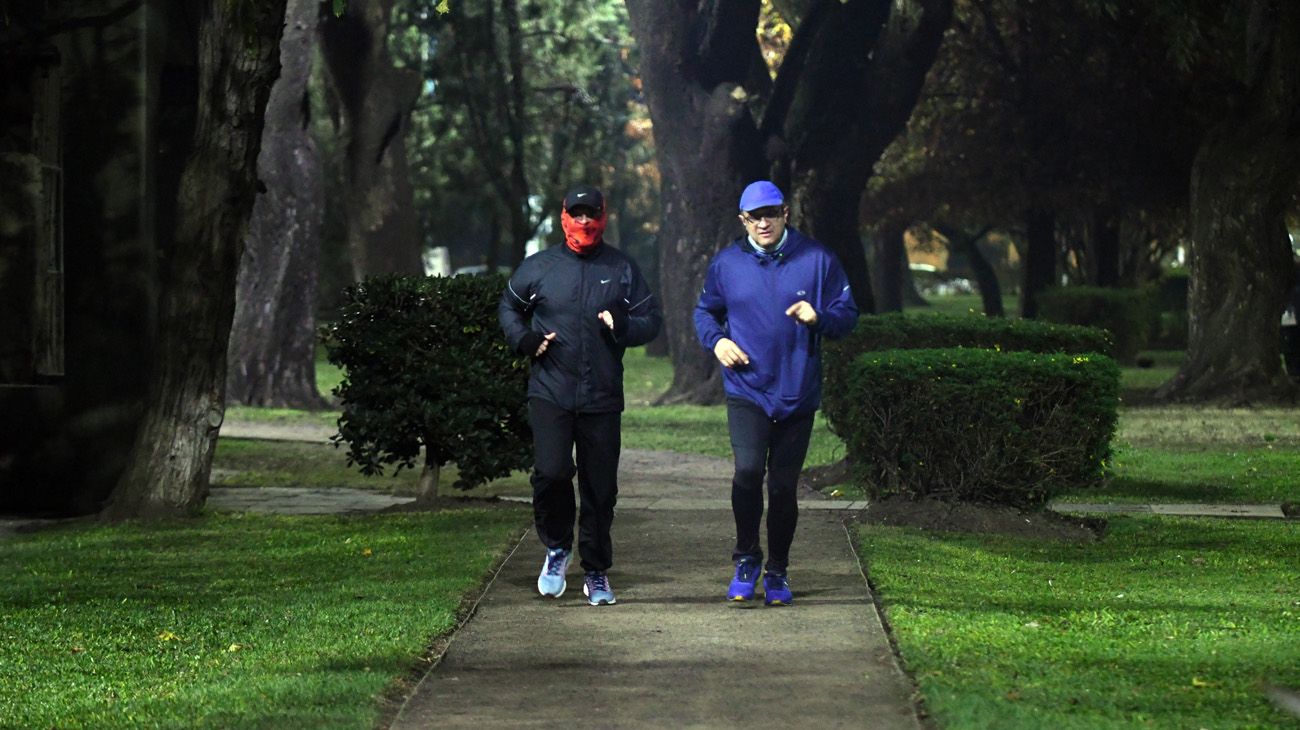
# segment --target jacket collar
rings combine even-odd
[[[740,237],[734,242],[739,251],[758,262],[775,261],[778,265],[783,263],[796,254],[804,239],[803,235],[793,228],[788,226],[782,240],[771,253],[761,251],[754,246],[747,235]]]

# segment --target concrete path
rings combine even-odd
[[[619,602],[616,606],[588,607],[581,589],[581,567],[571,565],[568,589],[560,599],[542,598],[534,587],[544,552],[531,531],[503,566],[482,599],[472,620],[456,633],[439,663],[419,684],[391,726],[395,729],[511,727],[693,727],[758,726],[918,728],[910,682],[899,670],[841,519],[832,513],[803,512],[792,554],[791,575],[795,606],[767,609],[760,600],[742,605],[724,602],[733,527],[729,510],[620,511],[614,523],[615,566],[609,574]]]
[[[535,589],[544,550],[530,530],[481,596],[472,618],[454,634],[440,660],[421,681],[395,718],[392,728],[519,727],[719,727],[751,723],[827,727],[919,728],[910,682],[898,666],[844,526],[844,517],[865,507],[865,502],[808,499],[802,502],[801,519],[790,559],[795,606],[766,609],[760,600],[741,606],[724,601],[734,529],[729,500],[731,463],[729,459],[626,449],[620,460],[620,496],[613,532],[616,564],[610,575],[619,604],[599,608],[586,605],[580,565],[571,565],[568,590],[560,600],[542,598]],[[216,508],[303,512],[328,495],[248,488],[213,489],[208,503]],[[227,423],[223,436],[325,441],[325,429],[277,430],[273,425]],[[332,490],[331,508],[365,509],[375,497],[402,499],[352,490]]]

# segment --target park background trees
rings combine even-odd
[[[186,496],[160,500],[181,511],[202,502],[209,451],[226,402],[313,406],[314,329],[356,277],[381,271],[421,272],[421,256],[445,246],[453,266],[512,267],[533,244],[556,243],[556,200],[577,180],[606,187],[615,212],[609,238],[639,258],[664,299],[675,379],[662,402],[711,402],[720,395],[715,364],[695,342],[688,315],[710,255],[734,236],[735,196],[748,180],[768,176],[787,188],[797,226],[826,241],[842,257],[864,310],[899,308],[907,289],[903,232],[909,229],[969,259],[994,314],[991,268],[979,262],[990,241],[1009,241],[1019,260],[1020,315],[1034,316],[1037,292],[1060,283],[1129,286],[1156,276],[1178,246],[1187,251],[1191,285],[1188,363],[1161,395],[1178,400],[1243,403],[1295,397],[1277,362],[1277,319],[1291,275],[1284,216],[1296,214],[1297,14],[1281,0],[1110,3],[950,0],[716,0],[703,3],[367,0],[291,3],[283,44],[275,6],[229,1],[84,0],[55,7],[8,3],[0,39],[6,95],[0,222],[4,334],[0,502],[17,509],[93,513],[117,484],[180,484]],[[218,99],[206,91],[255,51],[280,54]],[[200,54],[199,31],[205,22],[238,29],[220,52]],[[226,175],[186,178],[224,148]],[[118,514],[144,513],[150,501],[122,496]],[[189,464],[165,478],[159,462]],[[238,279],[229,262],[246,250]]]

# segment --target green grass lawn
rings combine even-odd
[[[1149,360],[1150,364],[1147,368],[1130,365],[1122,367],[1121,376],[1122,389],[1129,392],[1156,389],[1175,376],[1186,355],[1183,350],[1151,350],[1139,352],[1138,360]]]
[[[1118,517],[1102,542],[1082,545],[997,537],[922,533],[912,529],[859,526],[862,554],[908,670],[912,673],[939,728],[1249,728],[1300,727],[1300,722],[1275,709],[1263,695],[1266,685],[1300,687],[1300,585],[1296,578],[1296,556],[1300,554],[1300,526],[1288,522]]]
[[[404,469],[396,473],[391,467],[385,474],[368,476],[346,463],[346,450],[327,444],[296,442],[280,442],[225,438],[219,440],[213,464],[213,485],[225,487],[291,487],[372,489],[399,495],[415,495],[418,491],[419,469]],[[440,475],[443,494],[482,497],[506,495],[531,496],[527,473],[520,471],[471,490],[461,492],[451,487],[458,475],[454,464],[444,468]]]
[[[1300,485],[1294,477],[1300,464],[1300,410],[1283,408],[1237,409],[1215,409],[1181,406],[1154,408],[1122,408],[1109,481],[1098,488],[1074,491],[1061,497],[1063,501],[1097,501],[1139,503],[1182,502],[1229,503],[1275,503],[1300,501]]]
[[[197,520],[156,525],[82,526],[6,539],[0,569],[10,578],[0,589],[0,687],[0,726],[371,727],[380,713],[378,698],[412,667],[431,637],[451,629],[462,596],[480,583],[494,558],[527,524],[527,509],[341,518],[210,515]],[[1271,708],[1260,691],[1266,682],[1300,687],[1300,584],[1294,579],[1300,532],[1295,523],[1119,517],[1103,541],[1083,546],[861,526],[863,555],[904,657],[940,727],[1300,727]],[[1122,407],[1111,482],[1066,497],[1082,501],[1273,502],[1298,499],[1290,479],[1300,439],[1297,410],[1225,410]],[[346,466],[344,452],[326,445],[221,439],[214,464],[217,484],[248,487],[279,485],[359,487],[410,493],[417,475],[366,477]],[[647,407],[671,380],[668,363],[635,350],[628,352],[624,447],[730,456],[724,407]],[[229,418],[333,425],[338,413],[231,408]],[[818,417],[807,465],[829,464],[843,457],[843,446]],[[470,492],[474,494],[529,494],[523,472]],[[1125,371],[1127,388],[1146,376]]]
[[[935,296],[927,297],[930,307],[911,307],[908,311],[929,311],[952,315],[963,315],[984,316],[983,303],[979,294],[959,294],[946,296]],[[1018,295],[1012,294],[1004,294],[1002,298],[1005,315],[1009,317],[1019,317],[1019,304]]]
[[[0,726],[18,728],[74,727],[371,728],[380,714],[380,697],[414,669],[432,638],[453,629],[463,597],[481,584],[490,567],[528,522],[522,509],[358,517],[209,516],[185,522],[74,527],[6,538],[0,557],[0,636]]]

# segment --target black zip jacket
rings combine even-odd
[[[622,411],[624,407],[622,358],[627,347],[645,344],[657,336],[662,322],[659,307],[634,261],[624,253],[603,243],[592,252],[581,256],[562,244],[525,258],[511,277],[498,305],[499,321],[510,347],[523,356],[533,357],[546,334],[556,333],[543,356],[533,360],[527,397],[543,399],[572,412],[593,413]],[[612,331],[596,316],[607,309],[615,320]]]

